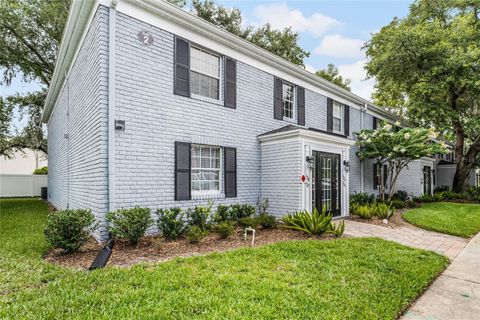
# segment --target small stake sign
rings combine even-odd
[[[140,31],[138,34],[138,40],[143,44],[146,46],[147,46],[153,43],[153,39],[152,35],[145,31]]]

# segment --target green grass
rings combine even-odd
[[[439,203],[427,203],[422,205],[422,207],[414,209],[403,214],[403,218],[410,223],[424,229],[435,231],[448,234],[467,238],[472,236],[480,231],[480,205],[476,204],[470,204],[441,202]]]
[[[38,200],[0,200],[1,212],[0,256],[1,270],[0,319],[34,318],[106,319],[278,319],[395,319],[428,285],[448,265],[448,259],[435,253],[410,248],[375,238],[343,239],[328,241],[293,241],[273,244],[256,248],[246,248],[228,252],[175,260],[160,264],[141,264],[127,269],[107,268],[93,272],[75,271],[49,265],[40,258],[47,248],[42,235],[42,227],[46,214],[46,206]]]

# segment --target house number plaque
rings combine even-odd
[[[138,40],[143,44],[146,46],[147,46],[153,43],[153,38],[151,34],[145,31],[140,31],[138,34]]]

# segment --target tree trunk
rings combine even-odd
[[[466,163],[463,161],[459,161],[461,162],[457,162],[455,175],[454,177],[452,189],[456,192],[461,192],[466,190],[469,175],[474,165],[474,163]]]
[[[475,165],[476,159],[480,151],[480,136],[470,146],[467,152],[464,155],[464,138],[465,140],[464,131],[462,125],[458,123],[454,123],[455,128],[456,138],[455,152],[457,165],[452,187],[455,192],[461,192],[466,190],[469,175],[471,171]]]

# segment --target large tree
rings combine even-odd
[[[270,24],[266,24],[257,28],[242,26],[242,18],[241,11],[237,8],[227,8],[216,3],[212,0],[192,0],[192,13],[230,32],[291,62],[297,65],[304,66],[304,60],[310,53],[302,49],[298,44],[299,34],[290,28],[285,28],[282,30],[273,30]],[[169,1],[173,3],[178,1]]]
[[[51,1],[47,0],[2,0],[0,4],[0,69],[4,72],[0,80],[0,85],[10,85],[12,79],[20,77],[27,82],[35,81],[40,84],[41,89],[36,92],[32,92],[22,95],[15,95],[2,99],[0,122],[0,155],[9,156],[16,150],[26,148],[47,152],[45,136],[40,119],[46,93],[46,89],[49,85],[53,74],[57,54],[68,12],[70,0]],[[26,126],[15,131],[11,129],[14,111],[26,118]]]
[[[376,78],[376,102],[387,107],[396,107],[414,123],[427,127],[435,127],[444,137],[455,139],[455,152],[457,165],[453,185],[455,191],[465,190],[468,176],[480,152],[480,9],[480,2],[469,0],[417,0],[411,5],[408,16],[402,19],[395,18],[391,23],[372,36],[371,40],[366,44],[366,53],[368,58],[367,69],[368,74]]]
[[[340,74],[338,68],[334,66],[336,65],[330,63],[327,67],[328,68],[324,69],[318,70],[315,74],[341,87],[349,91],[351,91],[350,85],[351,81],[351,79],[347,78],[343,78]]]

